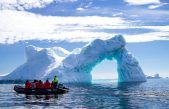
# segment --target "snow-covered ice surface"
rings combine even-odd
[[[47,78],[52,79],[54,75],[58,76],[60,81],[63,82],[86,82],[88,83],[92,81],[92,79],[91,72],[94,67],[105,59],[112,60],[114,59],[117,60],[118,70],[117,68],[118,74],[118,81],[121,82],[137,82],[146,81],[146,78],[137,60],[129,53],[125,47],[126,43],[122,35],[117,35],[112,38],[107,40],[105,40],[97,39],[92,42],[81,49],[76,49],[71,52],[59,47],[49,48],[40,48],[32,46],[28,46],[26,49],[27,59],[28,57],[27,62],[19,67],[11,73],[3,78],[4,79],[45,79]]]
[[[9,80],[24,80],[28,79],[31,80],[36,79],[40,79],[44,78],[44,76],[48,74],[52,69],[58,67],[63,59],[68,55],[69,55],[70,52],[67,51],[62,48],[58,47],[50,48],[41,48],[30,45],[26,47],[26,53],[27,61],[22,65],[17,68],[11,73],[3,77],[2,78],[2,79]]]

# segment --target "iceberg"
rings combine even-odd
[[[137,60],[129,53],[125,47],[126,43],[122,35],[116,35],[116,36],[110,39],[106,40],[97,39],[92,42],[83,48],[82,48],[80,52],[76,54],[71,54],[62,61],[61,65],[56,68],[47,75],[48,78],[52,78],[54,75],[58,75],[61,81],[64,82],[91,82],[92,80],[91,72],[94,67],[98,64],[102,62],[104,59],[113,60],[113,59],[117,60],[118,70],[117,68],[118,76],[118,81],[121,82],[139,82],[146,81],[146,78]]]
[[[147,79],[161,79],[162,77],[157,73],[157,74],[152,75],[154,76],[146,76]]]
[[[56,74],[61,82],[68,83],[72,82],[81,83],[79,82],[85,83],[89,83],[92,81],[92,77],[91,73],[94,67],[105,59],[112,61],[112,60],[116,60],[117,62],[118,81],[121,82],[142,82],[146,81],[146,78],[138,62],[128,51],[125,47],[126,43],[125,40],[122,35],[117,35],[109,39],[105,40],[97,39],[93,41],[84,47],[80,49],[76,49],[71,52],[59,47],[47,48],[40,48],[33,46],[28,46],[26,49],[27,58],[28,58],[26,63],[22,65],[15,70],[13,72],[3,78],[10,79],[53,79],[53,78]]]

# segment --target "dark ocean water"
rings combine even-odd
[[[151,79],[146,82],[142,83],[131,83],[119,84],[115,82],[109,81],[95,81],[94,83],[90,84],[69,84],[65,85],[70,88],[70,92],[61,95],[41,96],[31,96],[21,95],[14,92],[13,89],[14,84],[0,84],[0,109],[4,109],[2,108],[9,109],[7,108],[16,109],[21,109],[25,108],[38,109],[38,108],[43,109],[48,109],[52,108],[57,109],[108,109],[169,109],[169,79]]]

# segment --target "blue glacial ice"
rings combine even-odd
[[[92,42],[83,48],[82,48],[81,52],[80,52],[76,54],[72,54],[65,58],[62,62],[60,66],[54,69],[46,76],[49,78],[53,77],[54,75],[58,75],[60,78],[62,82],[90,82],[92,81],[92,77],[91,74],[92,70],[96,65],[100,63],[105,59],[111,60],[116,59],[117,61],[118,67],[117,72],[118,70],[118,81],[121,82],[137,82],[146,81],[146,78],[140,66],[139,65],[137,60],[130,54],[129,53],[125,47],[126,43],[122,35],[116,35],[116,36],[110,39],[106,40],[97,39]]]

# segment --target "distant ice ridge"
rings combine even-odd
[[[53,48],[39,48],[32,46],[28,46],[26,49],[27,59],[28,57],[27,62],[19,67],[10,74],[4,77],[4,78],[9,79],[45,79],[47,78],[52,79],[54,75],[58,76],[60,81],[63,82],[81,82],[90,83],[92,80],[91,72],[94,67],[105,59],[112,60],[114,59],[118,61],[117,62],[118,68],[117,67],[118,75],[118,81],[121,82],[139,82],[146,81],[146,78],[137,60],[129,53],[125,47],[126,43],[122,35],[117,35],[112,38],[107,40],[105,40],[97,39],[92,42],[81,49],[77,49],[72,52],[70,52],[62,48],[57,47]]]

